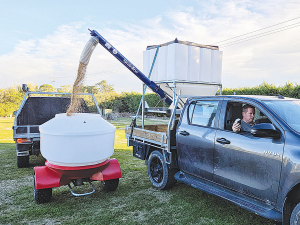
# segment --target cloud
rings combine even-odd
[[[27,41],[21,40],[16,45],[13,51],[9,54],[0,56],[0,60],[1,68],[0,75],[2,79],[1,86],[10,86],[14,84],[18,84],[32,82],[39,84],[50,83],[49,77],[64,76],[69,76],[75,73],[76,69],[76,62],[78,62],[80,52],[78,45],[84,46],[84,35],[77,32],[76,26],[70,26],[62,25],[54,34],[46,36],[42,39],[30,40]],[[73,37],[70,36],[75,33],[78,34]],[[85,38],[87,38],[87,34]]]
[[[163,14],[153,16],[144,20],[133,22],[120,21],[118,25],[107,23],[105,27],[98,31],[128,59],[142,71],[142,53],[148,45],[160,44],[176,39],[194,42],[201,44],[219,44],[223,54],[223,87],[251,86],[259,84],[264,81],[278,85],[298,81],[300,67],[298,62],[300,57],[300,27],[226,47],[224,40],[297,17],[300,3],[293,0],[285,1],[281,0],[273,1],[267,0],[263,2],[254,0],[234,1],[224,1],[216,0],[201,2],[194,6],[185,6],[175,10],[171,9]],[[86,29],[91,24],[81,23],[74,23],[58,27],[56,31],[40,39],[20,40],[16,45],[13,51],[8,54],[0,56],[0,63],[1,67],[0,74],[1,79],[0,87],[5,87],[23,83],[33,82],[39,85],[51,82],[51,77],[55,79],[55,87],[62,85],[71,85],[75,81],[79,58],[85,44],[90,37]],[[142,83],[129,71],[111,55],[100,46],[95,49],[89,65],[85,83],[91,85],[102,80],[107,80],[109,84],[113,84],[117,91],[142,91]],[[236,42],[235,38],[228,42]],[[293,23],[292,21],[281,26]]]

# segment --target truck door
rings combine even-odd
[[[195,176],[213,180],[213,163],[214,145],[214,141],[218,119],[218,114],[219,100],[194,100],[187,104],[184,111],[176,134],[177,140],[178,163],[181,171],[188,173]]]
[[[261,106],[250,101],[246,102],[232,102],[228,101],[227,105],[224,101],[221,114],[220,121],[220,129],[216,132],[216,136],[214,162],[214,181],[229,188],[250,196],[261,199],[266,202],[275,203],[277,198],[278,188],[281,170],[281,166],[284,143],[284,138],[283,131],[274,119]],[[232,122],[238,117],[242,119],[242,105],[249,104],[255,107],[255,115],[257,123],[272,123],[276,128],[280,130],[282,134],[280,139],[276,139],[263,137],[255,137],[249,132],[242,132],[236,133],[231,130]]]

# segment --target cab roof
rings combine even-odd
[[[281,95],[270,96],[256,95],[221,95],[224,97],[233,98],[250,99],[254,99],[262,101],[268,101],[277,100],[275,101],[282,100],[298,100],[294,98],[285,97]]]
[[[284,97],[280,95],[272,96],[254,95],[220,95],[218,96],[198,96],[192,97],[189,99],[202,98],[223,98],[242,99],[240,100],[244,99],[262,101],[276,101],[281,100],[279,101],[292,100],[300,100],[300,99],[285,97]]]

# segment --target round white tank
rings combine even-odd
[[[97,164],[103,162],[114,153],[114,135],[116,128],[105,120],[99,114],[83,113],[76,113],[71,116],[67,116],[66,114],[57,114],[54,118],[43,124],[39,127],[41,140],[40,141],[40,145],[41,153],[47,161],[53,164],[63,166],[84,166]]]

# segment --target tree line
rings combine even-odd
[[[98,103],[100,108],[105,109],[111,109],[118,112],[135,112],[138,108],[142,95],[142,94],[135,92],[127,92],[117,93],[114,89],[113,85],[108,84],[106,80],[102,80],[102,81],[90,86],[86,85],[81,86],[81,93],[93,93]],[[22,86],[14,86],[16,87],[2,88],[0,90],[0,117],[9,117],[13,116],[13,112],[18,109],[23,98],[25,94],[22,90]],[[68,93],[72,93],[72,85],[66,85],[56,88],[49,84],[44,84],[39,86],[32,84],[28,84],[29,90],[36,92],[53,92]],[[150,107],[154,107],[159,102],[160,98],[156,94],[152,93],[145,94],[145,99]],[[93,103],[91,98],[85,98],[87,105],[92,107]],[[164,103],[160,102],[157,106],[162,107]]]
[[[298,98],[299,100],[300,96],[300,85],[291,83],[285,83],[287,84],[281,86],[277,86],[273,84],[270,84],[266,82],[261,83],[263,84],[257,86],[251,87],[228,88],[224,88],[222,92],[223,95],[234,95],[232,94],[241,95],[281,95],[285,97]]]
[[[118,112],[130,112],[134,113],[137,111],[142,95],[141,93],[133,92],[126,92],[118,93],[114,90],[113,85],[108,84],[104,79],[102,81],[90,86],[82,86],[80,90],[84,93],[93,93],[101,109],[111,109]],[[260,85],[252,87],[226,88],[222,89],[222,94],[225,95],[281,95],[287,97],[300,98],[300,85],[290,83],[280,86],[264,82]],[[25,94],[22,90],[21,86],[17,86],[13,87],[5,88],[0,89],[0,117],[7,117],[12,116],[14,111],[18,110],[20,104]],[[32,84],[28,85],[30,91],[49,92],[61,92],[72,93],[72,86],[68,85],[61,86],[60,88],[55,88],[49,84],[44,84],[39,86]],[[164,103],[160,99],[155,93],[147,93],[145,96],[145,100],[150,107],[162,107]],[[87,105],[92,104],[91,100],[87,100]]]

